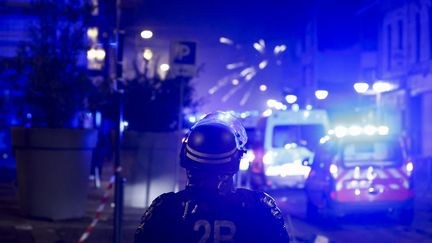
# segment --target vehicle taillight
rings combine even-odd
[[[329,171],[333,178],[337,178],[338,174],[338,170],[339,170],[337,165],[335,164],[330,164]]]

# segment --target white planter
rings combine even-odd
[[[19,200],[21,208],[25,214],[33,217],[40,217],[55,220],[67,219],[83,217],[85,213],[88,184],[88,179],[93,149],[95,148],[97,140],[97,130],[30,128],[14,127],[12,130],[12,143],[14,150],[17,163],[17,177],[19,192]]]

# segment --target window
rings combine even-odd
[[[324,129],[323,125],[308,125],[305,124],[301,125],[283,125],[275,126],[273,130],[273,139],[272,143],[273,147],[282,148],[286,145],[294,143],[298,145],[302,145],[307,147],[313,151],[319,142],[320,138],[325,135]]]
[[[428,22],[429,38],[429,56],[432,60],[432,7],[429,7],[428,10]]]
[[[344,144],[342,152],[343,159],[345,166],[349,166],[376,165],[399,165],[402,160],[402,155],[401,148],[397,141],[352,141]]]
[[[420,13],[417,13],[415,19],[416,43],[416,51],[415,55],[416,59],[416,62],[418,62],[420,61],[421,37],[421,28],[420,17]]]
[[[390,23],[387,27],[387,68],[390,69],[391,69],[391,62],[392,62],[391,58],[392,50],[392,29]]]
[[[403,22],[402,20],[398,20],[398,49],[401,50],[403,49]]]

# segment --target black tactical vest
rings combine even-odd
[[[244,189],[239,189],[226,195],[195,188],[189,187],[181,192],[163,194],[154,200],[143,216],[141,223],[136,232],[135,242],[183,242],[188,243],[221,242],[270,242],[275,243],[289,241],[283,218],[273,199],[265,193],[252,191]]]

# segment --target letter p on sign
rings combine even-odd
[[[193,77],[195,73],[196,51],[197,46],[196,42],[188,41],[177,41],[171,43],[170,54],[170,66],[172,67],[171,72],[174,76]]]

